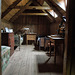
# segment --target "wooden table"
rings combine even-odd
[[[35,41],[36,44],[36,33],[31,34],[33,33],[29,34],[26,34],[26,44],[28,44],[28,41],[31,40]]]
[[[54,44],[54,63],[56,63],[56,58],[57,46],[59,44],[63,44],[63,52],[64,50],[64,38],[60,37],[54,37],[48,36],[50,39],[50,50],[51,48],[51,42],[55,43]]]

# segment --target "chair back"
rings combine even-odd
[[[39,43],[40,47],[44,47],[44,37],[41,37]]]

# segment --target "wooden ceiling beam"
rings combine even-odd
[[[51,17],[49,17],[54,23],[55,19],[51,14],[50,14],[48,10],[45,10],[45,12]]]
[[[51,15],[46,12],[46,10],[42,10],[43,12],[48,14],[47,17],[47,18],[51,23],[55,21],[55,20],[52,19]]]
[[[45,13],[22,13],[19,15],[36,15],[47,16],[49,14]]]
[[[51,23],[55,21],[56,20],[52,20],[55,19],[51,17],[50,13],[46,12],[46,10],[42,9],[43,12],[48,14],[47,17],[47,18]],[[40,4],[36,1],[34,1],[34,4],[39,6],[43,6]]]
[[[37,0],[37,2],[39,2],[42,6],[44,2],[44,1],[45,0]]]
[[[24,8],[27,9],[42,9],[47,10],[51,8],[47,6],[28,6]],[[20,9],[24,6],[17,6],[15,7],[13,8],[15,9]]]
[[[24,8],[30,5],[32,2],[32,0],[28,1],[24,6],[24,7],[22,7],[12,18],[8,21],[13,22],[17,17],[18,19],[18,16],[26,9]]]
[[[48,5],[55,11],[53,12],[57,12],[55,13],[59,15],[58,16],[62,18],[62,16],[63,16],[65,12],[64,13],[60,12],[62,10],[63,11],[56,3],[51,0],[45,0]],[[61,10],[60,11],[60,9],[61,9]]]
[[[2,18],[8,14],[20,1],[23,1],[21,0],[15,0],[17,1],[13,2],[13,4],[12,4],[2,13],[1,18]],[[11,9],[10,10],[10,8],[11,8]]]
[[[26,26],[21,25],[13,32],[16,33],[21,29],[25,27]]]
[[[61,13],[64,15],[66,12],[66,11],[62,9],[59,5],[55,4],[57,3],[52,0],[48,0],[51,2],[52,2],[52,3],[60,12]]]

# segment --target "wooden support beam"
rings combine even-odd
[[[49,14],[45,13],[22,13],[19,15],[36,15],[47,16]]]
[[[46,10],[51,8],[47,6],[28,6],[24,8],[27,9],[40,9],[38,10],[42,9]],[[13,8],[15,9],[20,9],[24,6],[17,6],[15,7]]]
[[[0,75],[2,75],[2,71],[1,62],[1,0],[0,1]]]
[[[63,55],[64,58],[63,63],[64,61],[63,66],[63,75],[75,75],[75,57],[74,59],[75,55],[75,51],[74,53],[75,49],[75,9],[74,11],[75,7],[75,0],[67,0],[68,2],[67,1],[67,6],[66,17],[67,21],[65,25],[65,43],[64,56]]]
[[[33,1],[34,5],[42,6],[37,2],[37,1]],[[45,13],[46,13],[44,9],[41,10]]]
[[[14,4],[12,4],[2,13],[1,18],[3,18],[5,16],[17,5],[21,0],[16,0],[16,1],[12,3]],[[10,10],[10,8],[11,8],[11,9]]]
[[[50,16],[50,12],[49,14],[47,10],[47,13],[46,10],[42,9],[43,12],[48,14],[47,17],[47,19],[51,22],[54,22],[56,20],[53,21],[54,17],[52,20],[51,14]],[[32,2],[36,5],[41,6],[43,5],[40,4],[36,1]]]
[[[15,34],[16,33],[20,30],[26,26],[21,25],[15,30]]]
[[[28,1],[24,6],[24,7],[22,7],[12,18],[8,21],[12,22],[25,10],[25,6],[26,7],[30,5],[32,2],[32,0]]]
[[[55,20],[55,18],[50,14],[48,10],[45,10],[47,14],[48,14],[50,19],[54,22]]]
[[[54,22],[55,20],[55,19],[50,13],[49,14],[47,10],[42,10],[43,12],[48,14],[47,17],[47,18],[50,22]]]
[[[44,1],[45,0],[37,0],[37,2],[41,4],[42,5],[43,5]]]
[[[64,10],[52,0],[48,0],[51,2],[52,2],[52,3],[60,12],[61,13],[64,15],[65,13],[66,15],[66,11]]]
[[[56,4],[54,4],[56,3],[51,0],[45,0],[50,7],[57,13],[55,14],[59,14],[57,15],[62,18],[62,16],[65,15],[61,12],[60,11],[63,10]],[[61,9],[61,10],[60,10],[60,9]]]

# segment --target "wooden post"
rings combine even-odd
[[[0,75],[2,75],[2,71],[1,62],[1,0],[0,1]]]
[[[63,73],[63,75],[75,75],[75,57],[74,59],[75,55],[75,51],[74,53],[75,47],[75,31],[74,33],[75,27],[74,28],[75,24],[75,10],[74,12],[75,6],[74,7],[75,0],[67,0],[67,7],[66,11],[67,9],[66,14],[67,22],[65,28],[66,26],[65,33],[65,46],[64,59]]]

